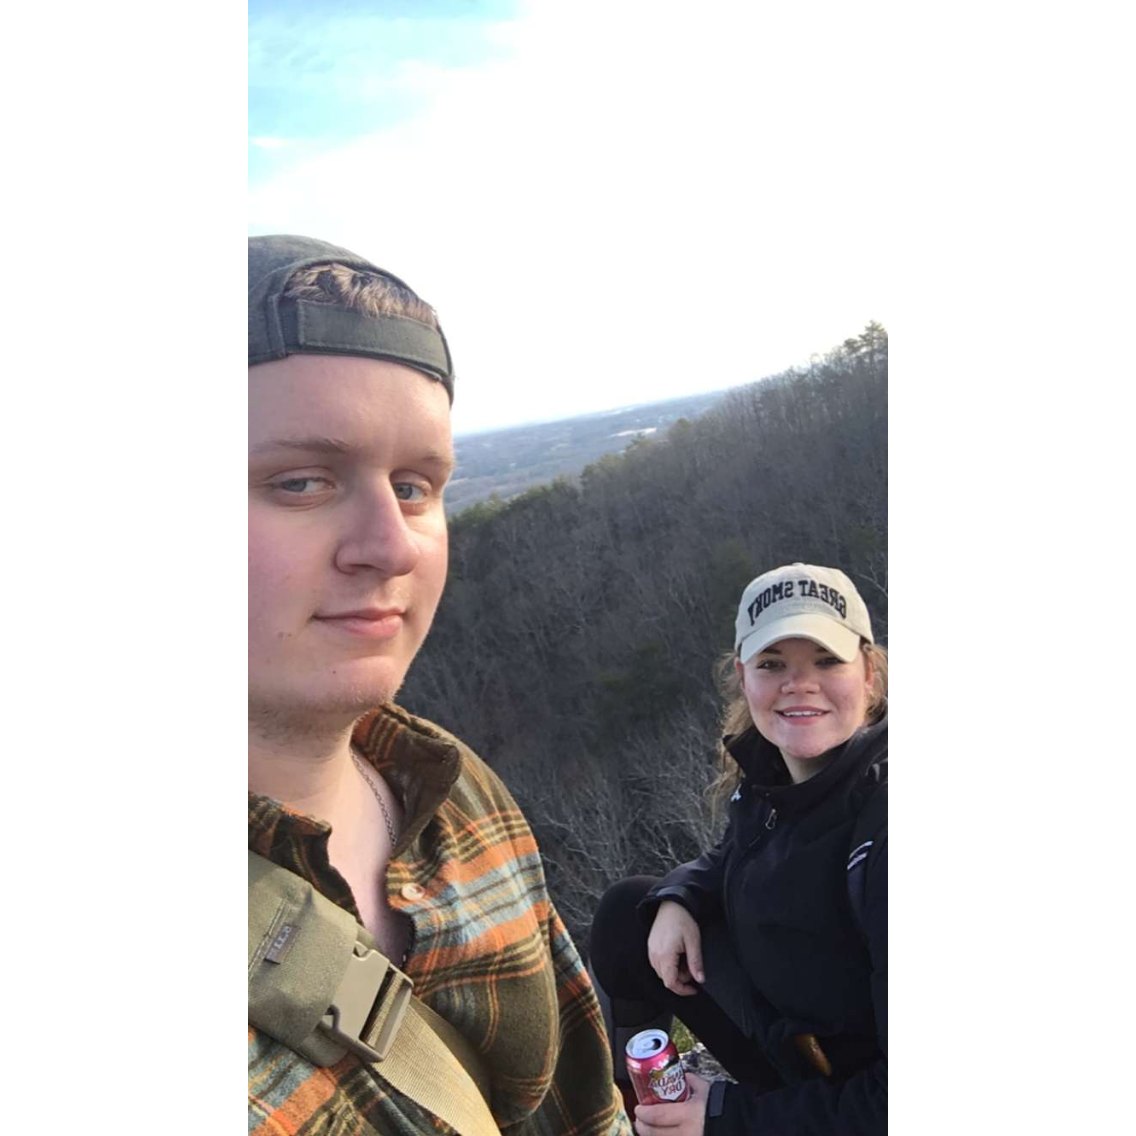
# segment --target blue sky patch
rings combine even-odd
[[[253,0],[249,6],[249,180],[253,184],[297,161],[408,120],[423,108],[429,86],[419,80],[430,70],[472,67],[500,56],[505,49],[492,35],[493,26],[514,16],[515,0],[393,0],[320,3]]]

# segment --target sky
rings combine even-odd
[[[345,246],[404,278],[438,310],[456,362],[454,424],[457,434],[576,415],[737,385],[807,362],[878,318],[886,327],[890,290],[882,254],[888,201],[886,35],[867,7],[832,4],[794,5],[712,0],[696,5],[659,0],[409,0],[318,4],[253,0],[249,7],[249,233],[299,232]]]

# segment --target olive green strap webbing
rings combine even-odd
[[[372,1066],[386,1081],[465,1136],[500,1136],[487,1104],[488,1080],[478,1054],[461,1033],[412,994],[412,981],[378,951],[370,934],[347,912],[321,895],[304,879],[249,850],[249,1022],[319,1066],[333,1065],[350,1051]]]

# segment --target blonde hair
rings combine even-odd
[[[393,315],[411,318],[440,331],[438,318],[434,309],[409,288],[396,280],[370,270],[351,268],[336,262],[299,268],[289,279],[282,293],[282,299],[302,300],[355,310],[369,316]]]
[[[716,678],[726,706],[721,719],[720,733],[726,737],[738,735],[754,725],[740,679],[735,666],[736,653],[732,651],[723,656],[716,666]],[[861,653],[872,674],[872,687],[867,706],[866,720],[870,725],[880,721],[887,712],[888,670],[888,658],[886,648],[862,640]],[[719,747],[719,771],[709,790],[715,814],[719,816],[742,779],[741,769],[723,745]]]

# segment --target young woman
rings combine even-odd
[[[637,877],[617,883],[602,899],[592,930],[592,965],[612,1011],[617,1078],[625,1067],[621,1046],[637,1029],[663,1025],[676,1013],[739,1083],[708,1083],[689,1075],[693,1091],[687,1102],[638,1106],[634,1125],[641,1136],[738,1136],[799,1133],[815,1136],[872,1136],[886,1133],[886,779],[887,773],[886,654],[874,643],[867,609],[851,581],[841,571],[797,563],[763,574],[749,584],[740,602],[731,672],[736,694],[726,712],[721,786],[730,796],[728,828],[719,846],[661,879]]]

